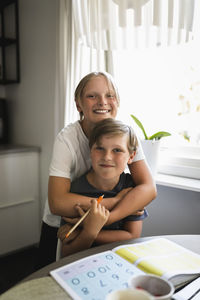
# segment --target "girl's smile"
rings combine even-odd
[[[89,81],[84,89],[80,100],[76,102],[77,107],[78,111],[83,113],[84,117],[81,123],[83,130],[88,137],[90,131],[95,124],[103,119],[108,118],[115,118],[117,114],[118,106],[118,102],[116,98],[116,95],[112,86],[108,84],[108,83],[104,76],[99,76],[93,78]]]

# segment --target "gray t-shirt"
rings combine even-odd
[[[72,193],[76,193],[85,196],[93,198],[98,198],[100,195],[104,195],[104,198],[110,198],[114,197],[122,190],[129,187],[134,187],[134,184],[131,175],[123,172],[120,176],[120,178],[117,184],[112,190],[108,191],[100,190],[91,185],[88,181],[86,175],[88,174],[86,173],[71,183],[71,191]],[[125,222],[130,221],[136,221],[143,220],[148,216],[148,212],[145,208],[144,211],[143,215],[139,216],[135,215],[130,215],[121,220],[115,222],[109,225],[103,227],[103,229],[110,230],[123,230],[123,226]],[[65,224],[65,223],[62,219],[61,224],[61,225]]]

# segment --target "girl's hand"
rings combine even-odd
[[[74,208],[75,208],[75,209],[78,213],[80,216],[80,217],[87,211],[88,211],[91,207],[92,200],[97,200],[94,198],[90,200],[90,204],[88,205],[76,204]],[[81,210],[78,209],[81,208]]]
[[[63,217],[64,220],[69,224],[73,225],[77,223],[79,221],[80,217],[68,218],[70,217]]]
[[[68,223],[72,225],[76,224],[79,220],[85,213],[86,212],[80,204],[76,204],[74,207],[74,208],[77,212],[80,217],[76,217],[72,218],[68,217],[63,217],[64,220]],[[91,205],[90,207],[87,209],[90,209]],[[82,224],[81,222],[80,227]]]
[[[134,214],[134,215],[139,216],[143,215],[144,213],[144,209],[143,209],[136,211]]]
[[[80,231],[80,230],[81,229],[77,228],[71,233],[67,239],[66,240],[66,235],[72,227],[72,225],[70,224],[66,224],[62,226],[58,229],[57,236],[61,241],[64,244],[66,244],[70,242],[76,238]]]

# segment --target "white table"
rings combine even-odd
[[[114,247],[122,244],[122,242],[116,242],[114,243],[108,244],[101,246],[82,251],[64,258],[41,269],[25,278],[22,282],[9,290],[0,296],[0,300],[45,300],[54,299],[58,300],[71,299],[63,289],[58,285],[55,280],[48,275],[50,271],[69,263],[90,255],[100,252],[112,249]],[[168,235],[164,236],[161,236],[175,242],[188,249],[200,254],[200,235]],[[124,244],[128,244],[142,242],[154,238],[158,238],[158,236],[151,236],[153,237],[148,237],[125,241],[124,240]]]

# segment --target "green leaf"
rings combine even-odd
[[[137,125],[139,126],[143,133],[146,140],[148,140],[148,138],[143,126],[141,122],[133,115],[131,115],[131,116]]]
[[[170,136],[171,134],[167,132],[163,131],[159,131],[161,132],[158,132],[154,134],[150,137],[147,139],[152,140],[154,140],[152,139],[158,140],[162,138],[163,137]]]

